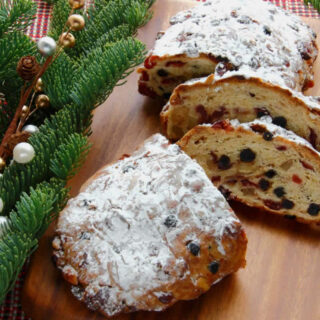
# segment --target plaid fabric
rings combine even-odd
[[[18,279],[14,288],[7,296],[4,303],[0,309],[0,320],[32,320],[25,316],[21,308],[20,301],[20,295],[26,270],[26,266],[25,266]],[[32,26],[27,29],[27,34],[35,40],[40,38],[47,33],[52,11],[52,7],[42,0],[33,0],[38,4],[37,13],[35,21]],[[317,11],[310,7],[306,7],[303,2],[303,0],[264,0],[266,1],[270,1],[298,15],[306,17],[320,18],[320,16]],[[200,2],[205,2],[205,0],[194,0]]]

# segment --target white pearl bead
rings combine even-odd
[[[0,198],[0,212],[2,212],[4,207],[4,204],[2,198]],[[4,219],[8,219],[5,217],[0,216],[0,225],[2,223]]]
[[[31,144],[24,142],[20,143],[19,143],[14,147],[13,152],[13,157],[14,161],[15,161],[22,164],[30,162],[34,157],[35,156],[35,152],[34,149]]]
[[[22,131],[28,132],[28,133],[32,134],[40,130],[39,129],[37,126],[30,124],[25,126],[22,129]]]
[[[40,39],[39,40],[37,44],[38,49],[40,52],[41,53],[46,56],[51,56],[56,50],[56,46],[57,46],[55,41],[53,38],[46,36]]]

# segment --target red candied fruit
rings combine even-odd
[[[221,121],[216,121],[218,122],[213,123],[211,127],[213,128],[222,129],[226,129],[224,130],[230,129],[231,131],[232,127],[229,122],[230,121],[223,120],[219,120]]]
[[[200,104],[195,107],[196,111],[200,116],[198,121],[200,122],[198,123],[205,123],[209,122],[209,117],[207,112],[205,108],[202,104]]]
[[[156,64],[155,59],[156,61],[156,56],[151,56],[147,57],[144,63],[145,68],[148,69],[152,69]]]
[[[263,201],[265,205],[269,208],[273,210],[280,210],[282,208],[282,204],[281,202],[277,202],[272,200],[265,200]]]
[[[170,61],[166,63],[166,67],[171,67],[169,66],[176,67],[182,67],[187,63],[180,61]]]
[[[280,151],[284,151],[288,149],[287,148],[286,146],[276,146],[276,149]]]
[[[302,179],[297,175],[295,173],[292,177],[292,181],[298,184],[301,184],[302,183]]]
[[[149,77],[148,73],[144,70],[143,69],[141,76],[141,80],[144,81],[149,81]]]
[[[300,160],[300,162],[304,168],[311,170],[313,170],[314,171],[313,165],[312,167],[311,165],[307,163],[302,160]]]
[[[146,85],[147,84],[143,82],[139,82],[139,89],[138,89],[141,94],[144,95],[148,96],[152,98],[155,98],[157,95],[154,90]]]

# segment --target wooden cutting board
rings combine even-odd
[[[320,320],[320,232],[304,225],[242,206],[234,204],[234,209],[242,221],[248,235],[247,267],[226,278],[197,300],[180,302],[164,312],[140,312],[113,318],[117,320],[235,320]],[[123,87],[117,87],[107,101],[95,111],[92,138],[93,148],[84,166],[78,175],[71,181],[72,195],[76,195],[81,185],[102,166],[119,158],[122,154],[131,152],[146,138],[159,131],[159,114],[163,102],[151,100],[138,94],[137,89],[138,76],[135,72],[128,78],[128,82]],[[88,310],[72,296],[66,283],[51,261],[51,243],[54,231],[53,225],[41,240],[39,248],[32,258],[22,295],[23,309],[34,320],[83,320],[104,319],[103,317]],[[186,0],[158,0],[154,7],[154,17],[139,33],[139,38],[146,43],[148,48],[152,48],[157,31],[167,28],[169,18],[178,11],[195,5],[196,1]],[[320,32],[320,22],[316,20],[306,19],[316,32]],[[316,86],[308,93],[320,96],[320,78],[316,79]],[[320,63],[318,61],[315,72],[320,71]]]

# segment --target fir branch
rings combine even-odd
[[[320,0],[304,0],[304,4],[307,6],[309,6],[311,4],[320,14]]]
[[[36,13],[36,4],[29,0],[15,0],[9,1],[5,0],[1,0],[0,5],[0,38],[6,33],[11,32],[24,31],[28,26],[32,24],[34,18]]]
[[[50,168],[53,173],[61,179],[69,179],[74,176],[77,171],[83,163],[88,153],[90,148],[87,138],[78,134],[74,134],[67,138],[65,143],[61,144],[54,154],[51,160]]]

